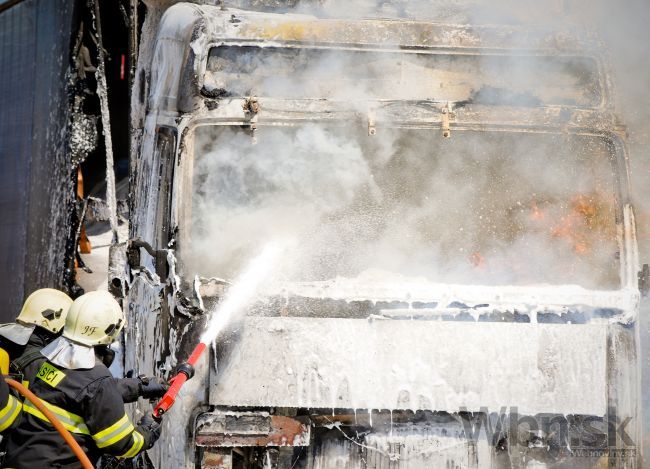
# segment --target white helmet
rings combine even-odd
[[[120,306],[108,291],[94,291],[82,295],[74,301],[68,313],[63,331],[63,337],[84,345],[91,346],[111,344],[124,326],[126,321],[124,314]]]
[[[37,325],[54,333],[58,333],[63,327],[69,310],[73,302],[71,298],[63,292],[55,289],[47,288],[37,290],[30,295],[24,303],[21,311],[16,320],[19,324],[26,325]]]

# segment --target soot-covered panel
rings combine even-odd
[[[4,290],[0,311],[0,321],[8,321],[13,319],[25,295],[34,289],[46,286],[61,287],[63,280],[63,259],[70,213],[67,209],[67,202],[71,196],[72,182],[66,160],[65,139],[67,105],[66,78],[70,53],[70,37],[73,21],[74,0],[43,1],[27,0],[10,7],[0,13],[0,101],[2,108],[0,116],[0,211],[2,218],[0,225],[0,278]]]

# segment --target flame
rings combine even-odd
[[[589,251],[590,247],[580,230],[581,221],[578,214],[573,212],[568,215],[561,217],[559,223],[551,228],[551,234],[553,237],[564,238],[570,240],[572,244],[574,253],[583,254]]]
[[[480,268],[485,268],[486,264],[486,259],[480,252],[476,251],[470,255],[470,261],[475,267]]]
[[[549,220],[550,235],[555,238],[561,238],[569,240],[575,253],[579,255],[584,255],[591,252],[596,241],[612,237],[611,228],[606,215],[606,204],[604,198],[595,192],[591,194],[578,194],[573,197],[561,216],[556,221]],[[536,199],[532,199],[530,205],[529,218],[537,222],[543,222],[548,219],[551,212],[544,210]]]
[[[552,236],[567,238],[572,242],[573,250],[576,254],[583,255],[592,251],[594,238],[595,235],[602,239],[607,237],[607,224],[603,214],[605,206],[601,197],[597,194],[578,194],[571,199],[569,214],[562,217],[557,225],[552,228],[551,232]]]
[[[572,207],[574,212],[584,217],[587,224],[591,225],[596,218],[598,214],[599,207],[597,206],[596,201],[593,197],[590,197],[584,194],[579,194],[572,199]]]

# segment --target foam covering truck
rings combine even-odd
[[[321,17],[308,11],[261,8],[254,10],[176,2],[142,29],[152,46],[140,50],[133,89],[130,240],[112,249],[109,288],[123,295],[128,323],[125,339],[125,368],[163,376],[188,357],[208,319],[244,267],[269,240],[292,240],[247,309],[211,345],[164,421],[161,440],[147,455],[154,467],[255,468],[422,468],[639,467],[638,354],[639,265],[633,208],[630,202],[625,128],[614,112],[612,84],[596,38],[591,33],[493,24],[468,24],[422,19]]]

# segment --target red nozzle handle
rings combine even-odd
[[[164,413],[168,411],[175,402],[177,396],[182,386],[190,377],[184,372],[180,372],[172,378],[170,387],[154,408],[153,413],[154,418],[160,419]]]
[[[192,366],[195,366],[198,360],[207,346],[204,342],[200,342],[195,348],[192,353],[188,359],[186,363]]]
[[[170,380],[170,387],[153,409],[153,417],[156,419],[161,419],[164,414],[172,407],[181,388],[187,380],[193,377],[194,373],[194,366],[205,349],[207,345],[204,343],[199,343],[194,350],[188,359],[188,361],[180,365],[178,369],[178,373]]]

